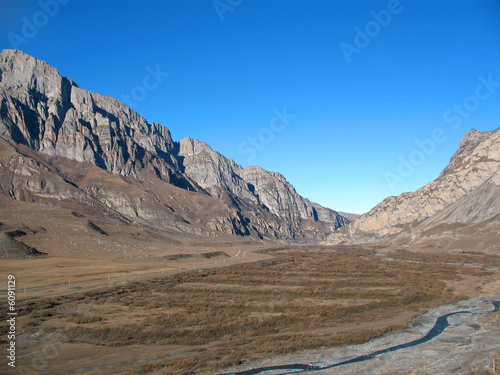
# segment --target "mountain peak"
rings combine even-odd
[[[493,131],[485,132],[479,132],[478,130],[474,129],[464,135],[461,141],[457,151],[451,158],[448,166],[443,171],[440,176],[443,176],[460,167],[461,165],[474,163],[474,159],[478,159],[485,158],[493,160],[499,160],[498,148],[496,147],[500,133],[500,128]]]
[[[4,87],[9,87],[12,89],[26,87],[33,89],[43,94],[49,95],[54,95],[63,80],[67,80],[72,86],[77,86],[73,81],[62,77],[56,68],[43,61],[37,59],[19,50],[4,49],[0,55],[0,60],[1,82]]]
[[[204,151],[209,152],[214,152],[209,145],[194,138],[189,137],[185,137],[179,141],[180,151],[183,155],[187,156],[191,156],[199,153]]]

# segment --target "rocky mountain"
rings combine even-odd
[[[500,132],[500,128],[494,131],[482,133],[476,130],[472,130],[464,136],[457,151],[438,178],[415,192],[405,193],[397,197],[390,197],[356,220],[349,227],[336,232],[327,239],[328,243],[349,242],[360,242],[403,239],[415,242],[431,239],[462,240],[475,238],[476,244],[482,243],[486,248],[497,245],[500,241]]]
[[[340,227],[346,226],[350,221],[335,211],[327,209],[300,196],[281,174],[274,172],[268,172],[257,166],[248,167],[244,169],[233,161],[212,150],[208,145],[191,138],[186,138],[180,141],[179,154],[183,168],[183,172],[217,199],[237,207],[243,211],[254,209],[258,207],[270,213],[284,223],[294,223],[307,221],[323,223],[330,230],[334,230]]]
[[[99,95],[79,88],[72,80],[62,77],[55,68],[19,51],[5,49],[0,56],[0,70],[2,74],[0,80],[0,135],[17,143],[24,144],[46,156],[58,156],[81,162],[88,162],[113,173],[143,179],[146,168],[152,168],[160,179],[184,187],[194,189],[184,177],[177,172],[178,168],[177,161],[172,151],[175,146],[167,128],[156,123],[148,124],[145,119],[115,99]]]
[[[348,224],[349,220],[335,211],[320,206],[300,196],[282,175],[255,167],[243,168],[213,150],[207,145],[190,137],[174,143],[168,129],[160,124],[150,123],[119,101],[80,88],[71,80],[60,75],[57,70],[46,63],[16,50],[4,50],[0,56],[0,192],[13,199],[47,205],[79,207],[79,211],[103,213],[123,222],[137,223],[162,230],[201,235],[214,235],[218,232],[272,239],[320,239],[333,230]]]
[[[346,213],[345,212],[337,211],[339,214],[345,217],[352,222],[361,216],[360,214]]]

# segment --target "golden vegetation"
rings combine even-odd
[[[174,374],[191,374],[214,370],[272,355],[306,349],[362,343],[395,329],[403,328],[411,317],[431,306],[452,302],[465,297],[456,295],[447,285],[465,275],[483,276],[488,273],[482,269],[452,265],[457,259],[444,255],[427,259],[430,255],[399,252],[390,260],[375,256],[375,252],[353,248],[313,249],[282,248],[271,252],[273,259],[255,263],[179,274],[71,296],[19,303],[23,333],[62,333],[68,350],[79,344],[120,348],[135,345],[183,348],[174,355],[150,357],[146,348],[143,363],[127,364],[126,358],[114,367],[98,369],[99,358],[89,359],[89,368],[93,366],[93,374],[146,374],[152,372]],[[468,264],[478,261],[473,255],[465,255]]]

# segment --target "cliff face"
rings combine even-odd
[[[181,167],[185,175],[192,179],[212,196],[227,203],[232,203],[242,209],[248,209],[250,205],[254,205],[258,203],[257,199],[249,190],[246,182],[239,176],[238,171],[242,169],[233,161],[212,150],[208,145],[195,139],[189,138],[184,138],[179,143],[179,150],[178,154],[181,162]]]
[[[185,174],[218,199],[235,205],[243,211],[255,209],[261,212],[268,212],[280,222],[282,226],[289,225],[289,230],[293,232],[298,230],[301,223],[309,221],[322,224],[327,230],[334,230],[348,224],[349,220],[334,211],[311,202],[300,196],[281,174],[274,172],[268,172],[257,166],[242,168],[233,161],[215,152],[207,145],[191,138],[181,139],[179,154]]]
[[[451,227],[466,229],[464,226],[482,224],[489,227],[492,222],[497,224],[500,213],[499,175],[500,163],[500,128],[494,131],[482,133],[474,129],[464,136],[458,149],[451,159],[449,164],[443,171],[438,178],[415,192],[405,193],[397,197],[390,197],[356,220],[345,230],[334,234],[329,238],[329,242],[347,241],[368,241],[407,237],[413,240],[420,240],[428,235],[439,236],[440,233],[449,237]],[[461,237],[458,232],[452,236]]]
[[[81,162],[88,162],[112,172],[141,179],[145,173],[144,168],[152,168],[161,179],[186,188],[192,188],[187,180],[177,172],[177,162],[173,153],[174,143],[167,128],[155,123],[149,124],[145,119],[116,100],[81,89],[71,80],[60,76],[56,69],[19,51],[5,50],[0,56],[0,135],[17,143],[25,144],[34,150],[51,157],[58,156]]]
[[[8,178],[3,178],[1,184],[4,193],[15,199],[27,199],[46,203],[49,195],[51,203],[71,200],[86,204],[99,205],[120,215],[127,220],[138,221],[164,229],[199,234],[220,231],[233,234],[282,239],[301,238],[319,239],[332,230],[347,224],[348,220],[334,211],[324,208],[301,197],[280,174],[267,172],[257,167],[242,169],[233,161],[213,151],[205,144],[190,138],[174,142],[167,128],[156,123],[150,123],[117,100],[81,89],[71,80],[63,77],[51,66],[19,51],[5,49],[0,55],[0,135],[6,142],[1,145],[11,159],[0,159],[0,166]],[[189,191],[191,195],[182,194],[184,200],[178,198],[174,188]]]
[[[268,172],[257,166],[245,168],[239,171],[240,175],[247,184],[249,188],[258,198],[261,203],[272,213],[280,218],[284,222],[294,222],[306,220],[323,223],[328,229],[333,230],[345,226],[349,224],[349,220],[342,216],[337,212],[323,207],[308,200],[300,196],[281,174],[274,172]]]

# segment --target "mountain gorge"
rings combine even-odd
[[[144,225],[155,229],[213,237],[218,232],[264,239],[299,239],[318,240],[334,230],[350,223],[345,216],[302,198],[281,174],[254,167],[243,168],[211,149],[208,145],[191,138],[175,142],[167,128],[157,123],[150,123],[119,101],[82,89],[70,79],[62,77],[57,70],[46,63],[16,50],[4,50],[0,56],[0,188],[5,197],[19,201],[46,205],[66,207],[72,211],[105,214],[122,222]]]
[[[497,243],[500,211],[499,194],[500,130],[482,133],[473,130],[464,136],[457,152],[437,179],[416,191],[388,198],[363,216],[340,213],[323,207],[300,196],[281,174],[264,170],[257,166],[244,168],[212,149],[209,145],[189,137],[175,142],[167,128],[157,123],[150,123],[117,100],[81,89],[70,79],[62,77],[55,68],[20,51],[4,50],[0,56],[0,189],[4,199],[36,203],[42,209],[47,206],[59,206],[90,218],[101,217],[123,223],[134,224],[161,231],[209,237],[222,233],[259,239],[315,241],[325,239],[328,244],[390,241],[421,242],[440,240],[451,246],[458,241],[477,243],[473,247],[492,248]]]
[[[464,136],[459,148],[439,177],[419,190],[388,198],[364,215],[335,212],[301,196],[283,175],[254,166],[244,168],[199,140],[188,137],[175,142],[166,126],[149,122],[117,100],[84,90],[46,63],[15,50],[4,50],[0,55],[0,257],[5,274],[15,275],[18,292],[20,365],[23,373],[40,373],[26,358],[43,358],[48,336],[60,349],[43,369],[43,373],[150,374],[245,373],[294,368],[293,363],[330,363],[334,372],[366,361],[380,367],[380,353],[427,344],[426,338],[438,327],[433,319],[463,312],[462,304],[419,322],[415,318],[428,308],[499,290],[500,227],[500,129],[483,133],[473,130]],[[463,360],[470,364],[470,350],[489,355],[496,342],[490,326],[475,320],[473,324],[457,322],[456,340],[443,350],[450,374],[456,367],[457,350],[470,347]],[[421,362],[421,352],[417,352],[419,371],[435,364],[435,358]],[[416,321],[418,330],[405,330],[399,338],[394,333]],[[285,366],[263,367],[267,361],[286,361]],[[485,301],[476,300],[471,308],[484,309]],[[472,341],[485,332],[491,332],[484,341]],[[311,352],[318,353],[318,362],[308,360]],[[484,370],[486,361],[480,358],[477,362]],[[340,351],[328,355],[331,345]],[[371,373],[360,366],[358,373]],[[350,355],[355,347],[360,356]],[[433,345],[444,346],[438,338]]]

